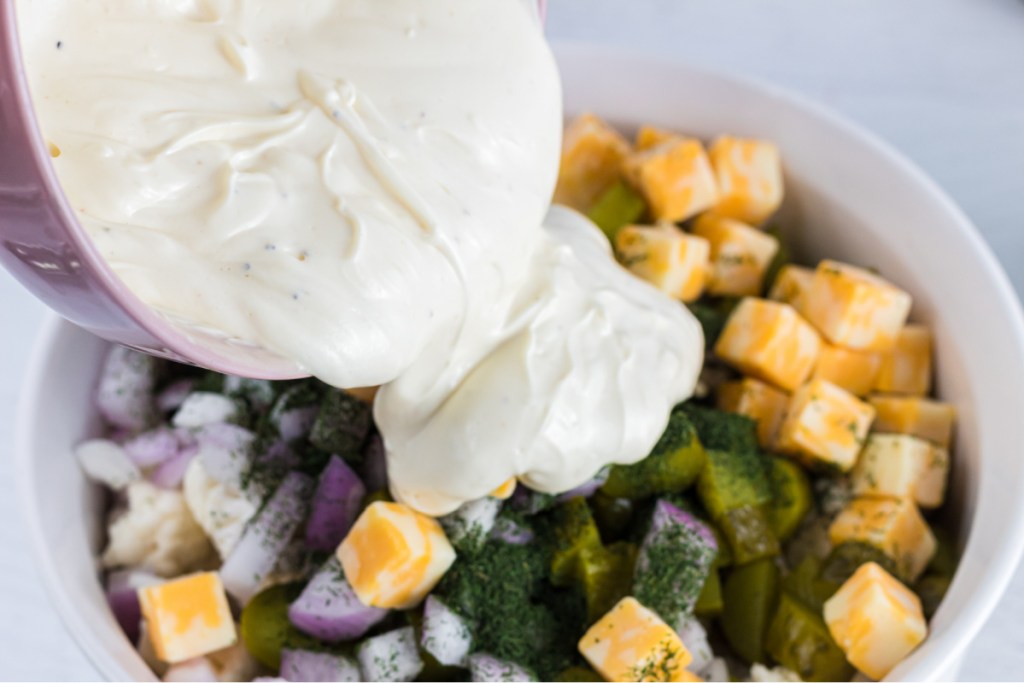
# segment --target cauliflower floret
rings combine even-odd
[[[211,476],[204,467],[202,459],[197,457],[189,465],[183,480],[183,492],[185,501],[193,517],[213,543],[222,558],[226,558],[238,542],[246,525],[258,510],[256,504],[247,498],[245,494],[232,484],[223,482]]]
[[[214,557],[213,548],[202,529],[193,518],[181,492],[161,489],[146,481],[136,481],[127,487],[127,507],[114,512],[109,527],[109,542],[101,560],[106,568],[130,566],[148,570],[163,577],[170,577],[209,566]]]

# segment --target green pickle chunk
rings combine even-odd
[[[596,224],[612,242],[621,228],[639,221],[646,212],[646,202],[642,196],[625,182],[618,182],[601,195],[587,213],[588,218]]]
[[[742,565],[764,558],[777,556],[780,551],[780,546],[771,529],[765,514],[758,508],[750,506],[742,506],[725,512],[718,521],[723,535],[732,551],[735,564]]]
[[[622,538],[627,531],[632,521],[636,505],[631,499],[612,497],[599,490],[588,500],[602,539],[606,540],[614,540]]]
[[[821,577],[823,564],[822,560],[814,556],[808,555],[782,580],[782,590],[816,613],[821,613],[825,602],[838,590],[841,584],[828,581]]]
[[[319,641],[301,632],[292,625],[288,617],[288,607],[302,592],[303,586],[300,582],[273,586],[264,590],[252,598],[242,610],[239,627],[241,638],[247,650],[256,660],[275,671],[279,669],[282,648],[310,649],[320,649]]]
[[[768,504],[772,498],[769,484],[763,466],[763,457],[755,451],[750,452],[711,450],[707,450],[707,460],[698,480],[697,491],[702,502],[713,520],[720,523],[725,513],[743,507],[756,507]]]
[[[582,574],[581,563],[586,553],[599,553],[602,549],[601,538],[589,506],[584,498],[577,497],[556,508],[554,512],[553,541],[554,545],[550,567],[551,582],[557,586],[569,586]]]
[[[929,574],[920,579],[913,587],[921,601],[924,614],[929,621],[934,615],[945,596],[951,583],[951,577],[936,574]]]
[[[821,575],[823,579],[840,585],[850,578],[861,565],[871,562],[875,562],[888,572],[900,580],[905,581],[899,574],[895,561],[881,550],[866,543],[852,541],[843,543],[833,548],[824,562]]]
[[[766,631],[775,609],[779,591],[779,570],[774,560],[765,558],[733,569],[723,584],[723,609],[719,619],[723,633],[735,653],[749,663],[764,661]]]
[[[589,622],[594,622],[604,615],[621,599],[627,595],[631,584],[637,549],[632,543],[616,543],[605,547],[584,549],[580,554],[577,579],[585,597]]]
[[[847,680],[853,675],[853,669],[848,663],[843,652],[832,638],[822,617],[805,606],[797,599],[784,592],[780,598],[778,607],[768,629],[765,645],[767,651],[775,661],[798,674],[804,681],[834,681]]]
[[[712,568],[703,586],[694,608],[695,615],[700,618],[705,618],[717,616],[722,612],[724,606],[723,602],[722,585],[718,569]]]
[[[782,541],[788,540],[796,531],[812,506],[813,499],[809,480],[802,468],[797,463],[785,458],[774,456],[769,458],[769,477],[773,492],[772,500],[767,509],[767,516],[770,527],[776,538]]]

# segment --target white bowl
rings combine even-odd
[[[1011,286],[986,245],[959,209],[921,172],[873,136],[816,105],[774,88],[682,65],[643,59],[594,47],[572,46],[557,50],[563,73],[568,114],[591,110],[626,128],[649,122],[707,137],[726,132],[772,139],[782,147],[789,196],[782,216],[798,253],[807,263],[826,256],[873,266],[914,294],[914,318],[931,325],[937,337],[938,393],[958,407],[959,419],[952,486],[952,522],[958,529],[963,558],[948,595],[932,621],[930,639],[892,673],[892,679],[933,680],[947,676],[1006,588],[1024,545],[1024,417],[1024,319]],[[103,674],[112,679],[153,680],[109,613],[99,583],[95,557],[102,539],[102,495],[84,479],[70,453],[73,445],[101,428],[90,398],[106,343],[56,319],[48,324],[38,345],[22,398],[17,451],[25,510],[37,563],[54,603],[75,638]]]

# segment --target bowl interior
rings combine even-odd
[[[567,116],[592,110],[628,130],[647,122],[710,138],[722,132],[773,139],[782,149],[789,195],[780,220],[801,261],[810,263],[827,256],[873,267],[914,294],[914,318],[933,327],[936,335],[939,394],[957,406],[959,416],[952,485],[953,521],[965,554],[948,596],[933,621],[930,640],[892,673],[892,679],[936,679],[956,660],[991,611],[1012,574],[1024,540],[1024,461],[1015,455],[1024,439],[1024,421],[1017,416],[1024,398],[1024,326],[1016,298],[999,266],[961,213],[921,173],[870,136],[812,104],[764,86],[687,67],[581,46],[557,50],[564,77]],[[44,336],[23,397],[19,449],[29,522],[42,572],[62,616],[103,673],[115,679],[152,678],[108,614],[97,579],[95,556],[102,538],[101,499],[72,462],[71,446],[100,427],[89,399],[105,343],[65,323],[54,322]]]

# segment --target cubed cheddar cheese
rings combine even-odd
[[[945,449],[950,447],[955,419],[955,408],[947,403],[916,397],[882,396],[874,395],[868,399],[877,412],[873,430],[880,433],[909,434],[929,441]]]
[[[579,642],[579,650],[596,671],[608,681],[688,681],[686,668],[693,659],[675,631],[655,614],[632,597],[625,597],[587,631]]]
[[[931,386],[932,360],[932,334],[926,326],[908,324],[898,334],[894,347],[882,355],[882,365],[873,387],[877,392],[919,396],[924,396],[929,393]]]
[[[157,657],[165,663],[174,664],[228,647],[236,641],[236,630],[223,585],[218,574],[214,572],[205,572],[186,576],[163,583],[139,589],[138,594],[141,611],[145,622],[145,630]]]
[[[564,131],[561,163],[554,198],[555,202],[586,212],[602,194],[619,179],[622,163],[630,152],[630,145],[624,137],[593,114],[584,114],[572,122]]]
[[[874,417],[874,409],[868,404],[840,387],[821,379],[815,379],[793,392],[787,414],[779,431],[777,449],[792,454],[811,465],[822,464],[846,472],[853,467],[866,438]]]
[[[707,240],[711,249],[711,277],[708,286],[709,293],[721,296],[758,296],[762,291],[765,275],[779,247],[776,238],[738,221],[706,212],[696,220],[693,226],[693,233]]]
[[[876,563],[871,562],[861,566],[824,605],[824,619],[832,636],[853,666],[875,679],[882,679],[923,641],[928,633],[921,603],[917,595]]]
[[[346,578],[359,600],[368,606],[398,609],[407,609],[419,604],[440,580],[455,559],[455,552],[438,521],[401,504],[378,501],[368,506],[359,517],[339,547],[337,553]]]
[[[865,396],[870,393],[882,366],[882,355],[877,353],[852,350],[824,342],[812,377],[826,380],[844,389],[857,396]]]
[[[517,486],[517,481],[514,476],[506,481],[492,492],[491,492],[490,496],[500,500],[508,500],[513,494]]]
[[[715,355],[742,372],[789,391],[796,389],[808,378],[817,360],[821,343],[819,335],[793,308],[785,304],[754,298],[744,298],[730,316],[714,348]]]
[[[852,349],[867,351],[887,351],[894,347],[898,335],[904,326],[912,304],[910,295],[877,276],[861,268],[825,259],[819,264],[804,301],[803,313],[829,342]]]
[[[724,411],[744,415],[752,419],[757,423],[758,439],[761,446],[767,449],[774,448],[778,430],[785,416],[789,401],[787,394],[761,381],[751,378],[743,379],[722,384],[718,390],[718,408]]]
[[[760,225],[780,207],[783,197],[783,178],[779,151],[775,145],[765,141],[722,136],[714,141],[708,151],[719,188],[720,198],[714,209],[716,213],[754,225]]]
[[[869,438],[851,475],[854,495],[904,497],[914,499],[922,508],[937,508],[943,501],[949,465],[948,453],[945,449],[913,436],[903,435],[873,434]]]
[[[708,157],[700,141],[681,137],[674,137],[647,149],[630,154],[623,164],[622,171],[626,179],[643,194],[648,203],[651,215],[658,221],[679,222],[710,208],[717,200],[718,194]]]
[[[814,277],[814,270],[791,264],[787,264],[780,269],[769,291],[768,298],[788,304],[794,307],[798,312],[802,311],[806,294],[809,289]]]
[[[682,137],[678,134],[655,126],[645,125],[640,127],[636,134],[635,145],[636,150],[641,151],[646,150],[673,139]]]
[[[829,536],[833,546],[846,542],[862,542],[879,549],[894,561],[901,578],[911,582],[916,581],[927,566],[936,550],[936,540],[914,501],[910,499],[857,497],[844,508],[829,527]]]
[[[705,239],[684,232],[672,224],[664,224],[656,226],[627,226],[616,233],[615,242],[617,256],[621,263],[634,274],[650,283],[668,295],[686,302],[692,302],[699,298],[703,292],[710,272],[710,246]]]

